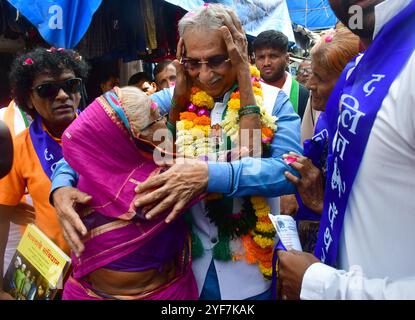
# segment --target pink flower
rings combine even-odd
[[[151,109],[155,110],[158,109],[158,106],[156,102],[152,101],[151,105]]]
[[[62,52],[66,49],[62,48],[56,48],[52,46],[49,50],[48,48],[47,51],[53,53],[58,52]]]
[[[33,65],[34,63],[34,62],[31,58],[27,58],[23,63],[23,65]]]
[[[205,4],[202,6],[207,7],[209,6],[209,3],[203,3]]]
[[[331,35],[327,36],[326,36],[324,40],[325,40],[326,43],[328,43],[332,42],[333,38],[333,36]]]
[[[296,157],[288,156],[284,159],[284,161],[287,165],[288,163],[288,165],[297,161],[297,158]]]
[[[200,108],[197,112],[197,114],[199,117],[204,116],[209,116],[209,113],[207,109],[203,108],[201,110]]]
[[[197,108],[195,105],[191,104],[188,106],[188,111],[191,112],[196,112]]]

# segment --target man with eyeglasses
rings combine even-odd
[[[311,60],[305,59],[300,64],[298,68],[296,76],[296,80],[301,84],[305,86],[306,86],[307,82],[311,75]]]
[[[287,96],[277,88],[262,84],[263,104],[268,113],[278,118],[275,136],[270,144],[270,157],[266,158],[247,157],[230,162],[207,162],[194,159],[174,164],[165,172],[140,184],[136,191],[140,196],[134,205],[144,208],[148,220],[167,210],[171,210],[166,219],[167,223],[171,222],[191,200],[203,193],[221,193],[226,196],[228,205],[223,208],[223,213],[238,216],[244,196],[258,195],[270,198],[271,211],[274,215],[279,213],[278,199],[272,197],[293,193],[294,189],[283,175],[287,170],[295,174],[291,168],[283,162],[282,155],[290,151],[301,152],[299,132],[300,118],[294,112]],[[189,13],[179,22],[180,40],[178,44],[177,59],[173,62],[177,71],[176,86],[156,93],[150,97],[158,104],[161,114],[169,114],[169,125],[175,133],[175,123],[179,118],[181,112],[187,110],[190,91],[192,87],[198,87],[213,98],[214,106],[210,114],[211,126],[219,126],[227,111],[227,103],[233,90],[238,86],[241,107],[249,107],[239,122],[240,128],[257,129],[259,116],[253,91],[247,51],[247,41],[240,22],[234,11],[227,7],[217,4],[208,4]],[[251,264],[242,259],[229,260],[229,257],[219,257],[217,244],[224,243],[222,230],[206,216],[204,200],[191,208],[194,236],[192,241],[200,240],[201,256],[193,258],[193,271],[198,284],[200,299],[212,300],[225,299],[271,299],[271,281],[262,274],[257,263]],[[73,208],[73,202],[87,203],[88,196],[73,187],[76,176],[65,163],[61,162],[56,170],[51,196],[74,250],[78,252],[83,250],[83,245],[78,234],[85,234],[85,228]],[[227,144],[226,136],[222,141],[222,146]]]
[[[414,79],[415,68],[415,0],[372,0],[364,1],[344,0],[329,0],[332,9],[341,22],[360,38],[364,52],[350,61],[341,74],[325,108],[328,134],[327,186],[324,193],[324,205],[314,254],[295,251],[279,251],[279,293],[283,299],[343,300],[392,300],[415,299],[415,260],[412,253],[415,236],[413,229],[415,222],[415,204],[413,197],[415,186],[415,111]],[[363,13],[361,27],[355,25],[356,11]],[[327,310],[321,309],[321,317],[332,316]]]
[[[49,49],[39,48],[15,58],[11,68],[10,77],[13,97],[17,104],[34,119],[30,126],[15,137],[13,166],[9,174],[0,181],[0,235],[7,235],[9,231],[9,221],[21,218],[28,210],[35,219],[36,225],[60,248],[69,253],[69,247],[64,239],[62,230],[58,222],[55,209],[49,204],[47,191],[51,186],[50,178],[57,161],[62,157],[61,138],[64,131],[77,116],[77,110],[81,100],[81,82],[87,77],[88,66],[75,51],[63,49]],[[6,245],[7,237],[2,236],[0,242],[0,274],[3,274],[4,249]],[[27,188],[32,199],[34,210],[29,206],[25,206],[20,202]],[[11,298],[8,294],[0,291],[0,299]],[[4,287],[0,280],[0,288]]]

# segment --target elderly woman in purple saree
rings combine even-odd
[[[92,196],[89,212],[83,214],[82,219],[89,232],[84,239],[85,250],[79,258],[72,256],[73,271],[64,288],[63,299],[144,299],[165,300],[198,299],[197,287],[191,268],[190,237],[183,217],[166,225],[163,216],[150,221],[140,218],[140,212],[136,212],[132,204],[135,196],[134,188],[153,174],[157,174],[161,170],[153,160],[152,151],[156,146],[139,139],[142,130],[152,124],[156,127],[165,129],[165,123],[155,120],[159,119],[158,111],[147,96],[135,88],[127,87],[121,89],[117,88],[96,99],[65,131],[62,138],[64,158],[79,173],[78,188]]]

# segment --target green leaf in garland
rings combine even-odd
[[[192,227],[191,236],[191,250],[192,258],[195,259],[200,257],[204,255],[204,248],[202,242],[200,238],[193,230],[193,228]]]
[[[233,199],[224,197],[223,199],[208,201],[206,203],[206,215],[212,223],[214,223],[223,234],[231,238],[235,238],[246,234],[256,226],[257,218],[249,197],[244,197],[243,200],[244,200],[242,210],[239,214],[232,214],[233,206]]]
[[[218,238],[219,238],[218,242],[213,248],[213,257],[215,260],[224,261],[228,261],[232,259],[231,252],[229,243],[230,239],[229,236],[222,234],[219,230]]]
[[[187,210],[184,214],[185,219],[186,223],[191,231],[191,254],[193,259],[199,258],[200,257],[204,255],[204,248],[202,242],[200,238],[194,231],[194,227],[192,215],[190,210]]]

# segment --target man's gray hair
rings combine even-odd
[[[186,29],[207,30],[218,30],[220,27],[225,25],[224,21],[222,16],[225,16],[229,21],[233,21],[231,15],[230,17],[230,12],[234,12],[236,17],[237,15],[232,8],[225,6],[221,4],[207,4],[209,5],[198,7],[193,11],[189,12],[179,21],[178,26],[179,34],[182,38]]]

